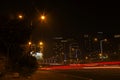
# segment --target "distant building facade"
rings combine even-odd
[[[59,63],[60,62],[68,61],[73,63],[77,62],[75,61],[79,62],[87,60],[90,61],[97,61],[101,60],[100,53],[100,41],[104,39],[108,40],[105,42],[104,40],[102,43],[103,52],[104,56],[103,55],[104,60],[112,60],[113,58],[112,59],[113,54],[120,54],[120,35],[116,34],[118,35],[110,33],[97,32],[95,33],[83,33],[77,36],[77,38],[75,37],[70,38],[68,37],[54,37],[53,40],[53,56],[55,56]]]

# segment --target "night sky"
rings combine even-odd
[[[28,19],[29,17],[33,18],[34,21],[35,17],[37,20],[37,15],[40,13],[44,12],[46,15],[47,19],[47,23],[38,25],[44,27],[43,29],[42,27],[42,36],[43,34],[48,37],[51,36],[58,36],[65,35],[63,36],[78,35],[84,32],[96,32],[100,31],[107,32],[105,31],[112,32],[119,32],[119,29],[118,29],[120,25],[119,7],[117,7],[118,4],[109,1],[109,3],[103,2],[105,3],[101,2],[97,3],[97,2],[78,0],[19,0],[11,1],[13,0],[6,1],[8,0],[2,0],[4,1],[0,2],[1,15],[9,15],[19,13],[24,13],[27,17]],[[39,31],[40,27],[37,26],[35,31],[33,31],[33,36],[37,35],[35,34],[41,34],[41,32],[36,32]]]
[[[79,38],[82,32],[87,34],[90,33],[102,32],[109,33],[114,33],[120,34],[120,28],[119,30],[120,24],[120,13],[119,2],[113,2],[115,1],[109,2],[111,1],[107,2],[96,2],[89,0],[90,1],[82,0],[1,0],[0,3],[0,21],[2,16],[15,17],[19,14],[23,14],[24,15],[24,19],[26,19],[33,22],[33,24],[34,30],[32,30],[31,39],[32,43],[39,44],[37,43],[41,40],[44,41],[47,56],[48,55],[53,53],[51,52],[52,48],[53,37],[60,36],[65,37],[65,39],[69,38],[73,38],[75,37]],[[41,23],[38,19],[41,13],[44,13],[46,17],[46,21],[45,23]],[[20,25],[19,25],[18,27],[25,27]],[[23,33],[24,35],[24,32],[21,32],[21,34]],[[7,35],[8,37],[10,36],[8,35]],[[20,39],[21,41],[23,40],[21,39]]]

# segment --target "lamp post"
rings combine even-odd
[[[106,43],[107,39],[103,39],[101,40],[100,41],[100,45],[99,43],[100,47],[100,52],[102,55],[103,51],[103,42],[105,41]],[[98,41],[98,39],[96,38],[94,38],[94,41]]]
[[[35,30],[33,31],[32,35],[30,35],[30,39],[32,41],[32,39],[35,39],[37,37],[35,36],[35,38],[34,37],[33,35],[36,35],[36,32],[38,33],[38,32],[40,32],[40,39],[42,39],[42,24],[41,23],[44,22],[46,20],[46,16],[43,14],[38,17],[40,19],[38,20],[41,25],[41,27],[36,27],[36,28],[34,26]],[[41,42],[39,42],[39,46],[42,46],[43,44],[42,40],[40,40]],[[30,20],[30,26],[33,26],[33,21],[32,20]],[[21,19],[22,18],[22,15],[17,16]],[[31,42],[29,42],[28,44],[31,45]],[[33,32],[36,31],[36,32]],[[33,40],[34,41],[34,40]]]
[[[103,49],[102,44],[104,40],[100,40],[100,53],[102,54],[103,53]]]
[[[28,50],[29,54],[27,55],[29,55],[31,51],[31,47],[32,43],[30,40],[28,43]]]
[[[40,49],[40,53],[43,53],[43,42],[41,40],[39,43]]]
[[[100,51],[102,55],[103,53],[103,47],[102,43],[105,41],[106,43],[107,39],[102,39],[104,40],[100,40]]]

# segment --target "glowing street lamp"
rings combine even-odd
[[[41,20],[45,20],[46,17],[43,15],[41,15]]]
[[[43,53],[43,42],[41,42],[43,41],[39,42],[40,48],[40,52]]]
[[[40,42],[39,45],[42,46],[43,44],[43,42]]]
[[[103,51],[103,46],[102,45],[103,41],[105,41],[106,43],[107,39],[103,39],[103,40],[100,40],[100,51],[102,55]]]
[[[23,19],[23,15],[19,14],[18,17],[19,19]]]
[[[107,42],[107,39],[104,39],[100,40],[100,52],[102,55],[103,51],[103,47],[102,43],[105,42]],[[94,41],[98,41],[98,38],[94,38]]]
[[[94,38],[94,41],[98,41],[98,38]]]
[[[104,39],[105,42],[107,42],[107,39]]]
[[[27,43],[30,45],[33,43],[31,42]]]

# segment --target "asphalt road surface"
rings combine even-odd
[[[58,70],[44,71],[39,70],[37,71],[31,76],[31,80],[120,80],[120,69],[81,69],[79,70]]]
[[[33,76],[32,74],[31,80],[91,80],[89,79],[84,77],[71,75],[68,74],[63,72],[63,73],[56,71],[37,71]]]
[[[71,70],[39,70],[39,69],[30,76],[29,76],[25,78],[18,78],[20,77],[16,78],[10,78],[10,77],[2,79],[3,80],[120,80],[120,69],[105,69],[101,68],[103,69],[87,69]]]

